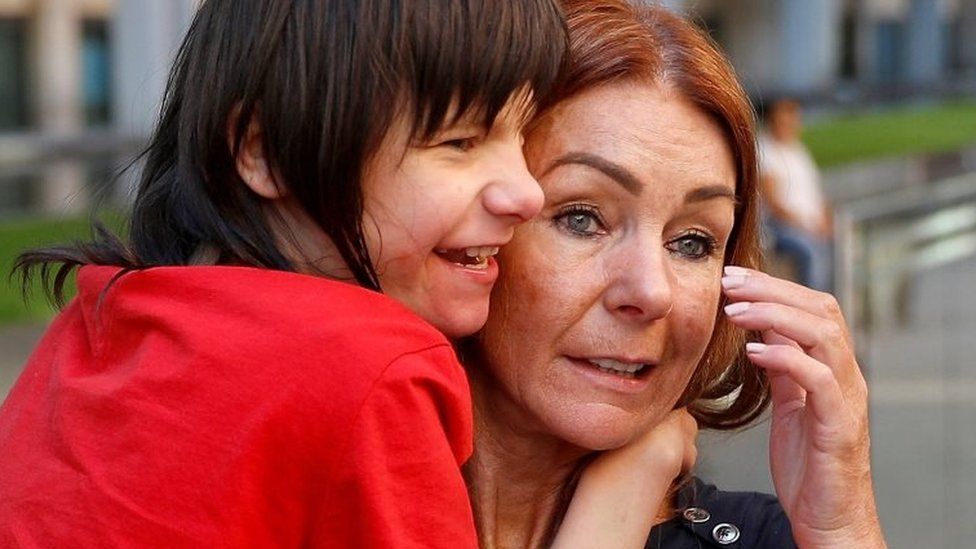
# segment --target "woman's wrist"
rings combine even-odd
[[[793,528],[797,544],[802,549],[883,549],[887,548],[879,518],[873,505],[873,499],[871,509],[864,509],[860,517],[848,525],[829,531],[799,528]]]
[[[869,531],[853,532],[849,533],[841,532],[827,536],[821,536],[817,541],[805,542],[797,539],[797,544],[800,549],[888,549],[882,533],[880,527]]]

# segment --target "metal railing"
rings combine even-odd
[[[109,130],[88,130],[82,133],[66,135],[39,133],[14,133],[0,134],[0,217],[7,218],[80,213],[87,209],[93,196],[115,191],[108,189],[114,181],[114,176],[134,158],[144,144],[144,139],[123,136]]]
[[[908,313],[906,296],[914,277],[926,271],[976,256],[976,171],[961,175],[902,188],[886,193],[841,204],[835,210],[835,274],[838,298],[856,333],[859,351],[870,361],[873,334],[905,323]]]

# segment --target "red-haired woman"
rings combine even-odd
[[[483,547],[536,547],[589,536],[593,547],[883,547],[870,476],[865,382],[855,361],[845,323],[832,297],[758,272],[756,150],[752,110],[727,61],[696,27],[659,7],[637,7],[620,0],[565,0],[572,51],[554,100],[543,111],[527,136],[526,159],[547,196],[541,214],[521,227],[499,258],[503,274],[493,293],[488,323],[478,338],[465,348],[476,410],[476,449],[466,475]],[[755,420],[772,403],[771,465],[778,496],[722,492],[696,479],[680,482],[695,458],[695,428],[734,429]],[[598,533],[564,526],[593,524],[594,513],[603,514],[607,528]],[[569,521],[583,511],[590,521]]]

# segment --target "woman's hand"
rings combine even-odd
[[[862,548],[885,547],[875,503],[870,468],[867,387],[855,358],[851,337],[837,302],[832,296],[755,271],[737,267],[726,267],[723,288],[730,302],[725,311],[734,325],[762,333],[762,343],[747,343],[748,354],[753,363],[765,370],[771,382],[773,411],[770,444],[770,459],[773,479],[778,495],[791,522],[795,539],[801,547]]]
[[[672,412],[656,427],[623,447],[603,452],[585,468],[578,484],[571,503],[552,546],[559,549],[592,547],[597,548],[639,548],[645,545],[651,528],[655,523],[669,489],[676,478],[692,469],[697,457],[696,441],[698,429],[696,421],[684,408]]]

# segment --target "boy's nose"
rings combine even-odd
[[[486,209],[492,214],[502,216],[516,216],[521,222],[528,221],[540,212],[544,202],[544,194],[538,182],[529,172],[520,146],[512,146],[507,153],[499,157],[499,173],[494,183],[486,190],[484,198]]]

